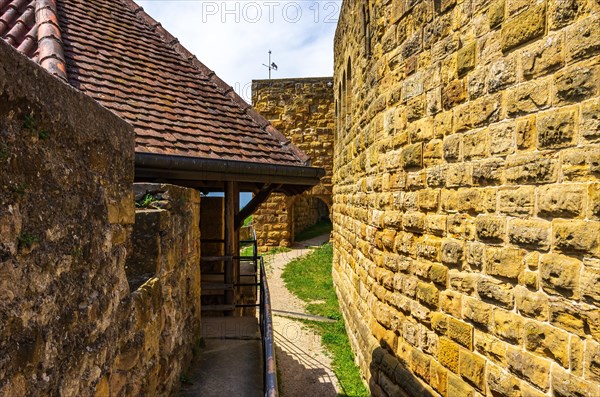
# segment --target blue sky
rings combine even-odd
[[[249,101],[251,97],[250,82],[254,79],[268,78],[268,71],[262,64],[268,63],[268,51],[273,50],[272,61],[278,65],[278,70],[273,72],[273,78],[331,76],[333,72],[333,39],[342,0],[259,1],[245,0],[208,1],[204,0],[137,0],[138,4],[175,36],[189,50],[237,91],[245,99]]]

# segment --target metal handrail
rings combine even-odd
[[[263,357],[263,377],[264,393],[265,397],[278,397],[277,368],[274,345],[274,336],[270,296],[263,257],[258,257],[260,264],[260,328],[262,337]]]

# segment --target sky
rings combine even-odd
[[[268,78],[268,69],[262,64],[268,64],[268,51],[272,50],[272,60],[279,69],[271,73],[273,78],[333,76],[333,40],[342,0],[253,1],[249,0],[222,0],[218,1],[202,0],[137,0],[138,4],[150,15],[159,22],[202,62],[236,90],[246,101],[251,102],[251,80]]]

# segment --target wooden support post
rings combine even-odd
[[[235,242],[235,205],[236,187],[234,182],[225,182],[225,209],[224,213],[225,235],[225,256],[232,256],[236,255],[235,250],[236,243]],[[234,271],[234,263],[231,261],[226,261],[224,271],[224,280],[226,284],[235,284]],[[225,292],[225,305],[235,305],[235,295],[233,290]],[[225,314],[228,315],[233,315],[232,311]]]
[[[240,248],[240,232],[239,228],[235,224],[235,220],[240,210],[240,197],[239,186],[237,182],[234,182],[234,239],[234,256],[239,256]],[[238,259],[233,261],[234,280],[238,287],[234,288],[235,297],[234,298],[236,303],[245,303],[241,301],[241,287],[239,287],[241,280],[240,273],[241,275],[241,263]],[[236,314],[241,314],[243,310],[236,310]]]

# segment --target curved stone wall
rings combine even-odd
[[[333,220],[334,224],[334,277],[353,347],[373,395],[512,396],[599,396],[600,376],[600,4],[589,0],[474,0],[372,1],[344,3],[335,41],[335,85],[336,117]]]

